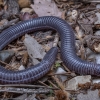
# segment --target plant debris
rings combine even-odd
[[[8,45],[1,51],[0,52],[0,65],[7,69],[7,70],[16,71],[23,71],[30,67],[30,66],[40,63],[43,58],[47,51],[48,51],[53,47],[58,47],[58,54],[56,58],[55,64],[54,64],[49,72],[43,77],[35,82],[30,83],[26,84],[16,84],[0,85],[0,98],[7,100],[9,99],[14,100],[14,99],[19,100],[17,99],[24,100],[99,100],[100,98],[100,81],[99,77],[95,76],[88,75],[84,76],[80,75],[69,70],[64,64],[61,58],[61,54],[60,50],[61,44],[60,36],[58,34],[55,30],[47,29],[45,30],[40,30],[33,32],[28,33],[23,36],[20,37],[12,42]],[[4,31],[8,28],[22,21],[29,20],[43,16],[55,16],[63,19],[70,24],[74,31],[75,35],[75,40],[76,52],[77,56],[86,61],[95,63],[100,64],[100,5],[100,1],[98,0],[0,0],[0,32]]]

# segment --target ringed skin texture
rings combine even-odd
[[[59,33],[61,41],[61,53],[62,59],[65,64],[70,70],[80,74],[88,74],[100,76],[100,65],[98,64],[85,61],[81,60],[76,54],[75,47],[75,38],[74,33],[70,25],[62,19],[61,19],[57,17],[49,16],[44,16],[46,17],[41,17],[30,20],[24,21],[17,24],[5,30],[1,33],[0,34],[0,50],[1,50],[7,45],[14,40],[23,35],[30,32],[44,29],[48,28],[56,30]],[[54,63],[57,55],[57,51],[58,51],[57,47],[52,47],[47,53],[41,62],[42,63],[40,63],[36,65],[21,71],[10,71],[6,69],[4,69],[1,65],[0,68],[0,83],[5,84],[17,84],[33,82],[44,76],[50,69],[51,67]]]

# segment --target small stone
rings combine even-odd
[[[4,62],[9,63],[10,62],[12,57],[14,56],[15,52],[11,50],[3,50],[5,51],[0,51],[0,60]]]
[[[99,91],[97,90],[93,91],[88,91],[88,93],[86,94],[81,93],[77,96],[77,100],[100,100],[99,93]]]
[[[97,3],[96,8],[99,8],[100,10],[100,4],[98,4]]]
[[[95,55],[96,61],[97,62],[95,63],[100,64],[100,54],[97,54]]]
[[[20,70],[24,70],[26,68],[22,65],[17,69]]]
[[[97,31],[93,34],[96,35],[100,35],[100,31]]]
[[[98,19],[95,23],[96,24],[100,24],[100,13],[98,12],[97,11],[96,15]]]
[[[94,48],[95,52],[100,53],[100,43],[96,43],[95,45],[94,43]]]
[[[72,78],[72,79],[68,81],[67,88],[65,89],[70,90],[77,90],[78,88],[78,84],[84,84],[88,82],[91,82],[91,75],[88,75],[84,76],[78,76],[74,78]]]
[[[35,65],[39,63],[41,62],[36,59],[37,58],[32,58],[33,64]]]
[[[38,100],[34,97],[36,97],[36,94],[31,94],[33,95],[29,95],[27,98],[27,100]]]
[[[75,20],[77,18],[78,14],[77,10],[73,10],[71,14],[72,19]]]
[[[66,71],[60,67],[57,69],[56,75],[57,74],[61,74],[66,73]],[[63,82],[67,80],[67,76],[63,75],[57,75],[58,79],[59,77],[62,82]]]
[[[86,50],[86,52],[88,55],[93,54],[93,51],[87,47]]]

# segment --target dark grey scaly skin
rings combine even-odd
[[[30,20],[24,21],[17,24],[7,29],[0,34],[0,49],[1,51],[4,47],[17,38],[25,34],[25,33],[29,33],[29,32],[38,30],[43,29],[50,28],[55,29],[59,33],[61,41],[61,53],[62,59],[66,66],[71,70],[76,72],[80,74],[88,74],[100,76],[100,65],[98,64],[93,63],[84,61],[79,58],[76,54],[75,47],[75,42],[74,33],[71,27],[63,20],[59,18],[50,16],[46,16],[48,17],[41,17]],[[53,47],[46,55],[43,59],[41,63],[37,65],[33,66],[22,71],[10,71],[6,69],[4,69],[1,65],[0,68],[0,83],[4,84],[8,83],[11,84],[22,83],[26,83],[30,82],[35,81],[44,76],[50,69],[54,62],[56,58],[57,52],[57,48],[55,47]]]

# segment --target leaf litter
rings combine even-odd
[[[46,75],[41,79],[40,79],[36,82],[30,84],[26,84],[18,85],[20,84],[12,85],[0,85],[0,98],[4,99],[13,98],[17,100],[19,99],[22,100],[87,100],[91,100],[91,98],[95,100],[99,100],[100,96],[100,80],[98,77],[89,75],[79,75],[72,72],[63,64],[60,54],[60,41],[58,33],[53,30],[47,29],[46,30],[42,30],[35,32],[31,32],[31,34],[27,34],[15,40],[7,46],[1,51],[0,52],[0,65],[4,66],[6,69],[16,71],[25,69],[32,65],[34,65],[40,62],[48,50],[54,46],[58,46],[59,50],[55,63],[52,67],[49,73]],[[75,33],[76,41],[75,46],[76,44],[76,52],[77,54],[81,59],[100,64],[100,31],[99,32],[100,26],[100,5],[98,0],[80,0],[82,1],[74,0],[24,0],[0,0],[0,32],[1,32],[7,28],[21,21],[32,19],[43,16],[54,16],[59,17],[63,19],[69,23],[72,27]],[[72,88],[71,89],[71,90],[67,88],[68,87]]]

